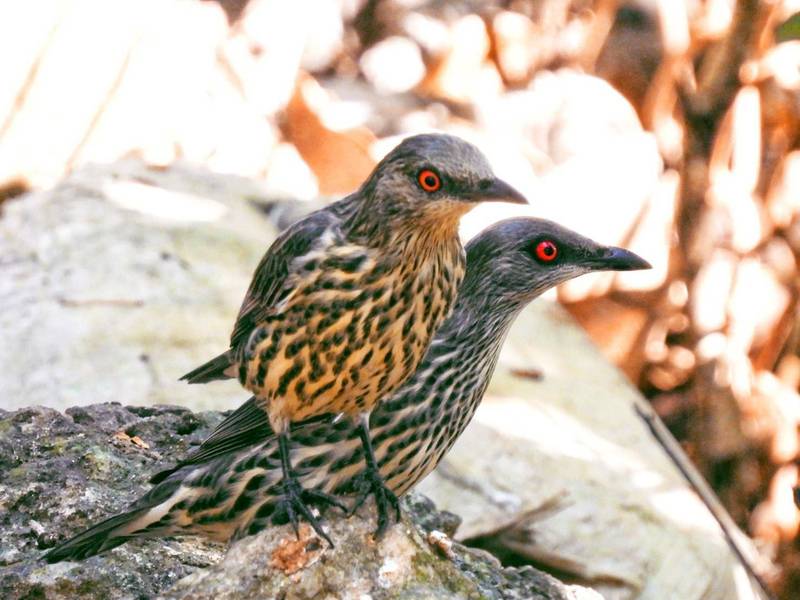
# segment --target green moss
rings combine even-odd
[[[0,435],[4,434],[10,430],[12,425],[11,420],[12,419],[2,419],[4,420],[0,420]]]
[[[113,471],[118,475],[117,471],[121,468],[127,470],[125,463],[116,456],[104,450],[98,446],[93,446],[81,459],[82,466],[88,470],[93,475],[102,475],[104,476]]]
[[[53,454],[59,455],[63,455],[69,446],[69,440],[65,438],[61,437],[55,437],[51,442],[51,450]]]
[[[423,587],[440,590],[444,588],[451,592],[452,596],[457,598],[476,599],[483,598],[475,584],[450,561],[436,556],[431,552],[421,551],[416,553],[412,559],[413,571],[414,575],[411,582],[398,593],[398,598],[417,596],[415,588]]]
[[[26,476],[26,471],[23,465],[10,469],[7,473],[10,479],[22,478]]]
[[[78,585],[76,590],[78,594],[83,596],[91,594],[94,592],[100,592],[102,590],[102,586],[96,581],[89,580],[85,580]],[[95,597],[102,597],[103,594],[97,593]]]

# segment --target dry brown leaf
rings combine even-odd
[[[800,213],[800,151],[796,150],[786,155],[782,160],[767,194],[766,203],[769,216],[778,227],[788,227],[791,223]]]
[[[727,303],[733,284],[737,261],[736,256],[731,252],[717,248],[702,266],[691,285],[689,306],[692,322],[699,335],[721,330],[727,322]]]
[[[370,148],[376,138],[366,127],[358,127],[335,131],[325,124],[321,116],[323,110],[336,110],[329,105],[334,102],[327,92],[309,75],[301,75],[286,110],[285,133],[317,177],[320,193],[327,195],[338,195],[352,192],[365,180],[375,165],[375,161],[370,154]]]
[[[680,176],[675,170],[667,170],[661,175],[652,196],[648,202],[632,236],[625,246],[648,260],[653,268],[649,270],[640,272],[618,273],[614,279],[614,289],[629,291],[651,291],[662,287],[668,280],[673,235],[680,190]]]
[[[142,449],[146,450],[150,448],[149,444],[144,441],[141,437],[137,435],[131,436],[124,431],[120,430],[114,433],[113,438],[127,444],[132,444]]]
[[[567,304],[567,308],[584,328],[592,339],[601,349],[607,358],[620,367],[631,381],[637,381],[644,366],[645,360],[642,350],[646,329],[649,319],[649,312],[642,308],[625,305],[606,297]]]
[[[130,440],[133,444],[143,449],[148,449],[150,448],[149,444],[148,444],[137,435],[132,437],[131,436]]]
[[[734,283],[728,304],[729,326],[729,334],[732,344],[748,353],[755,346],[765,341],[788,309],[791,295],[782,284],[778,281],[773,272],[756,258],[745,258],[738,265]]]
[[[796,537],[800,523],[800,513],[794,503],[793,487],[798,483],[798,467],[794,465],[785,465],[779,469],[772,479],[770,485],[768,498],[757,506],[753,512],[750,521],[750,528],[759,539],[774,543],[791,540]]]
[[[131,437],[126,433],[124,431],[120,430],[115,433],[113,437],[116,439],[127,443],[131,441]]]
[[[280,540],[279,544],[273,552],[270,561],[270,566],[280,570],[287,575],[291,575],[303,569],[313,563],[322,551],[322,547],[319,543],[319,538],[312,534],[311,527],[306,523],[302,523],[299,528],[297,537],[292,533]]]

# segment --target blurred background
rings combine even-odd
[[[799,522],[791,491],[798,482],[800,353],[799,279],[800,220],[800,0],[453,0],[137,0],[39,0],[0,7],[0,204],[31,190],[45,190],[86,165],[134,157],[156,170],[180,163],[258,180],[270,197],[310,202],[351,192],[400,136],[436,129],[452,132],[479,144],[500,174],[529,196],[532,208],[480,208],[464,220],[466,236],[498,218],[526,212],[555,219],[599,241],[627,246],[654,263],[646,274],[591,276],[565,285],[556,295],[605,353],[647,397],[710,482],[737,523],[773,554],[780,568],[775,585],[786,598],[800,596]]]

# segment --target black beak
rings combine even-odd
[[[607,247],[601,251],[599,255],[591,261],[592,269],[597,270],[629,271],[650,269],[652,265],[636,254],[628,250],[617,247]]]
[[[528,200],[518,191],[509,184],[499,178],[493,178],[495,179],[482,181],[476,188],[461,195],[462,199],[469,202],[481,202],[488,201],[505,202],[517,204],[529,204]]]

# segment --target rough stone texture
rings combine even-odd
[[[436,512],[432,503],[420,495],[406,499],[407,513],[402,523],[393,527],[378,545],[370,540],[375,518],[371,509],[363,508],[358,516],[348,519],[331,515],[328,521],[337,547],[332,550],[302,527],[302,542],[296,542],[290,527],[275,528],[237,542],[223,559],[223,547],[194,538],[136,541],[80,563],[71,562],[49,565],[37,560],[41,551],[125,505],[146,488],[147,477],[208,434],[223,416],[218,413],[193,413],[181,407],[122,407],[116,403],[69,409],[65,415],[51,409],[36,407],[0,413],[0,598],[149,598],[161,593],[167,598],[220,599],[274,598],[310,599],[323,597],[360,598],[367,593],[373,598],[518,598],[567,600],[599,598],[593,591],[563,585],[550,576],[531,568],[504,568],[490,554],[451,542],[445,534],[437,544],[428,542],[428,531],[437,530],[452,533],[458,521],[452,514]],[[171,589],[172,583],[191,573]]]
[[[0,598],[148,598],[195,569],[212,563],[222,555],[222,547],[197,540],[132,542],[115,551],[82,563],[65,563],[48,566],[33,559],[60,540],[122,508],[147,489],[147,480],[153,472],[204,439],[221,419],[220,413],[193,413],[182,407],[122,407],[116,403],[71,408],[64,414],[49,408],[33,407],[13,412],[0,411]]]
[[[287,527],[268,531],[236,543],[227,558],[213,567],[196,572],[180,582],[163,596],[172,600],[232,600],[240,598],[284,598],[292,600],[326,598],[406,598],[410,599],[451,598],[527,600],[598,600],[602,597],[594,591],[574,586],[565,586],[552,577],[532,568],[502,568],[498,560],[487,552],[468,548],[432,532],[418,523],[436,521],[434,505],[424,497],[411,495],[405,503],[408,513],[401,523],[391,528],[379,543],[372,542],[375,512],[363,508],[354,519],[330,519],[331,535],[337,545],[334,551],[325,548],[317,537],[305,538],[311,528],[301,530],[302,541],[297,543]]]
[[[253,200],[264,200],[268,194],[257,182],[179,165],[166,170],[148,168],[135,160],[78,171],[51,191],[29,194],[4,204],[0,226],[0,350],[2,406],[11,409],[38,404],[57,408],[111,401],[137,405],[176,404],[209,409],[232,409],[242,401],[243,392],[234,381],[205,386],[188,386],[177,378],[227,347],[228,334],[253,271],[277,231],[264,211]]]

